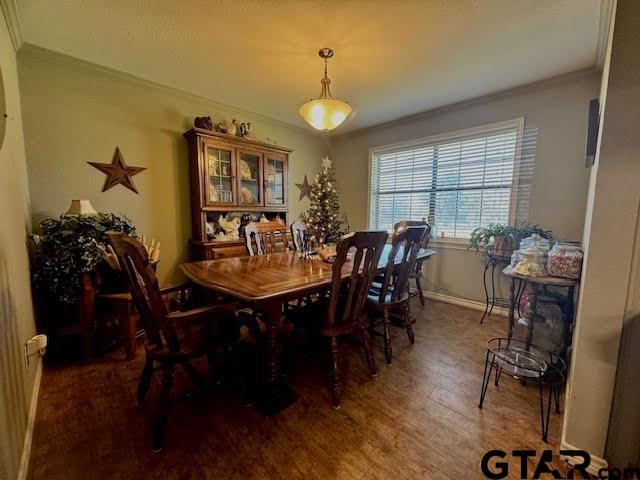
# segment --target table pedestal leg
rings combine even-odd
[[[295,401],[295,394],[291,388],[282,380],[280,369],[280,356],[279,327],[282,314],[282,304],[279,302],[269,302],[260,306],[260,311],[264,312],[267,327],[266,344],[267,369],[265,382],[260,390],[256,404],[257,409],[268,417],[272,417]]]

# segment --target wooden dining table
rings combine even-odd
[[[295,394],[280,378],[280,350],[278,330],[285,303],[329,288],[332,280],[332,265],[318,258],[310,259],[301,258],[297,251],[289,251],[255,256],[246,256],[185,263],[179,267],[188,279],[202,288],[226,295],[251,305],[263,314],[267,330],[266,334],[267,354],[267,376],[265,386],[257,401],[257,407],[268,416],[274,415],[279,411],[285,408],[295,400]],[[381,272],[386,268],[391,245],[386,245],[378,267]],[[425,261],[435,254],[435,250],[423,249],[418,254],[418,261]],[[352,269],[351,262],[345,262],[343,269],[343,277],[347,279]],[[403,252],[400,248],[396,258],[400,261]]]

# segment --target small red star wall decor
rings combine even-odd
[[[305,196],[309,198],[310,186],[308,182],[307,176],[305,173],[304,179],[302,184],[298,184],[298,183],[295,184],[297,188],[299,188],[300,192],[299,201],[301,201]]]
[[[133,181],[132,177],[147,168],[139,167],[127,166],[118,147],[116,147],[111,164],[91,162],[86,162],[107,175],[102,191],[104,192],[117,185],[120,184],[137,194],[139,193]]]

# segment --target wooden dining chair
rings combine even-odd
[[[287,230],[285,225],[275,220],[270,222],[250,222],[245,228],[246,245],[250,256],[259,255],[276,252],[289,250],[289,244],[287,236]],[[255,243],[256,251],[253,250],[253,243]]]
[[[427,248],[430,239],[431,225],[424,219],[419,221],[405,220],[398,222],[394,225],[394,232],[403,227],[422,226],[427,226],[427,231],[421,245],[421,249]],[[417,261],[413,270],[410,275],[410,278],[414,280],[416,285],[416,292],[411,294],[411,296],[418,296],[421,304],[423,307],[425,305],[425,301],[423,289],[421,284],[422,274],[422,261]]]
[[[328,338],[331,356],[330,378],[332,407],[336,409],[340,407],[340,396],[343,384],[342,377],[342,356],[340,338],[358,333],[361,337],[370,374],[375,377],[377,371],[369,338],[366,305],[367,295],[373,281],[388,234],[383,231],[362,231],[348,234],[337,244],[337,253],[332,269],[331,291],[328,298],[328,305],[321,311],[326,312],[319,331],[320,335]],[[349,275],[347,279],[343,280],[345,272]],[[347,254],[351,254],[350,260]]]
[[[421,248],[424,237],[428,231],[427,226],[401,227],[394,233],[385,271],[381,283],[373,283],[367,299],[367,305],[371,313],[370,327],[374,329],[381,324],[383,328],[384,348],[386,360],[389,366],[392,362],[392,350],[390,332],[390,316],[394,315],[399,318],[407,333],[410,343],[414,343],[415,339],[410,316],[409,302],[410,298],[408,286],[411,273],[415,271],[418,253]]]
[[[219,342],[220,322],[234,316],[236,306],[232,304],[206,306],[185,311],[169,312],[163,297],[167,292],[161,291],[155,272],[151,267],[146,249],[140,242],[124,234],[117,232],[108,232],[107,236],[129,281],[131,293],[145,333],[145,361],[137,392],[137,404],[142,405],[149,389],[153,373],[159,370],[162,374],[159,407],[153,428],[153,450],[158,453],[163,447],[170,403],[170,397],[176,366],[181,366],[197,387],[204,383],[202,378],[191,365],[190,361],[206,355],[212,369],[214,362],[219,356],[223,342]],[[176,290],[180,287],[172,287]]]
[[[304,241],[306,241],[305,236],[308,231],[306,224],[302,218],[298,218],[291,224],[290,229],[295,250],[298,251],[302,250]]]

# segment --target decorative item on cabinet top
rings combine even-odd
[[[213,122],[210,116],[206,116],[208,117],[195,117],[194,122],[194,126],[198,128],[201,128],[212,131],[214,130]]]

